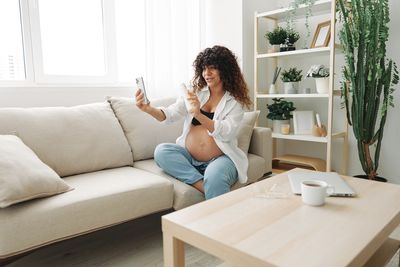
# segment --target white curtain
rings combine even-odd
[[[188,82],[193,76],[193,71],[192,64],[201,47],[201,0],[145,0],[146,18],[146,81],[149,97],[155,98],[179,95],[179,84],[183,82]]]

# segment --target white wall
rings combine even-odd
[[[242,0],[205,0],[205,47],[211,47],[215,45],[219,45],[226,46],[236,54],[241,62],[242,56],[242,38],[243,40],[242,31]]]

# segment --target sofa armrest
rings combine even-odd
[[[260,127],[254,127],[252,135],[249,149],[249,153],[257,155],[264,158],[265,162],[265,168],[264,173],[268,173],[272,172],[272,133],[270,128]]]

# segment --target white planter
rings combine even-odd
[[[287,94],[297,94],[297,93],[299,86],[299,82],[285,82],[283,83],[284,87],[284,93]]]
[[[273,121],[272,129],[273,127],[273,132],[276,133],[281,133],[281,125],[284,124],[290,124],[290,120],[273,120],[272,123]]]
[[[322,94],[327,94],[329,91],[329,77],[324,77],[322,78],[315,78],[316,85],[316,89],[317,93]]]
[[[269,94],[276,94],[279,92],[277,92],[275,84],[271,84],[269,90]]]
[[[275,53],[280,51],[280,46],[278,45],[270,45],[270,48],[268,49],[268,53]]]

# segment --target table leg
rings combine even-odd
[[[164,263],[164,267],[181,267],[185,266],[184,247],[184,243],[180,240],[166,233],[163,233],[163,241]]]

